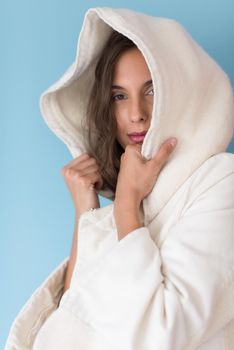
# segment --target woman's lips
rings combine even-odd
[[[145,136],[146,135],[128,135],[130,139],[134,142],[142,142],[144,140]]]

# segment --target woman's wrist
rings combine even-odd
[[[100,208],[99,206],[97,207],[90,207],[86,209],[81,211],[77,211],[76,209],[75,214],[76,221],[77,220],[79,220],[81,215],[84,213],[91,211],[95,211],[96,209]]]
[[[129,201],[127,198],[123,201],[116,201],[115,199],[114,206],[114,216],[119,240],[121,239],[134,230],[138,228],[142,227],[141,221],[140,218],[140,204],[141,203]]]
[[[140,210],[140,206],[141,202],[140,197],[139,199],[135,193],[124,192],[126,193],[120,194],[116,193],[114,204],[114,206],[119,208],[123,207],[128,210],[134,210],[132,211],[139,210]]]

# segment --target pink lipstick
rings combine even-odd
[[[128,134],[129,138],[134,142],[142,142],[144,139],[145,135],[147,132],[148,131],[144,131],[140,132],[135,132]]]

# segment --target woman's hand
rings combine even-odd
[[[137,203],[137,205],[140,205],[141,201],[150,193],[153,187],[162,168],[173,151],[175,147],[170,144],[171,138],[163,142],[159,150],[155,156],[151,159],[145,161],[140,153],[141,145],[137,144],[133,145],[127,145],[124,152],[121,157],[120,169],[118,177],[115,197],[117,201],[124,203],[128,202],[129,203]]]
[[[61,173],[64,179],[69,190],[74,204],[76,215],[79,218],[80,215],[87,210],[92,207],[96,208],[100,206],[99,200],[96,191],[102,188],[103,182],[99,169],[99,167],[94,157],[90,157],[87,153],[83,153],[83,154],[73,160],[62,168]]]

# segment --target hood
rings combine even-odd
[[[85,144],[81,130],[81,121],[85,116],[90,90],[94,77],[95,66],[104,45],[113,29],[127,36],[135,43],[142,53],[147,63],[152,77],[155,94],[151,123],[141,148],[142,156],[147,159],[153,157],[159,149],[162,142],[174,135],[178,141],[176,148],[160,172],[152,191],[143,201],[143,208],[146,222],[150,222],[162,209],[172,196],[187,179],[211,156],[226,150],[233,136],[234,118],[233,92],[230,81],[227,75],[221,68],[190,35],[181,24],[170,18],[156,17],[123,8],[98,7],[89,9],[86,13],[81,31],[78,39],[76,56],[74,61],[68,68],[59,80],[45,91],[40,98],[40,109],[45,121],[49,127],[66,145],[74,158],[85,152]],[[109,199],[114,199],[114,193],[109,190],[101,190],[97,193]]]

